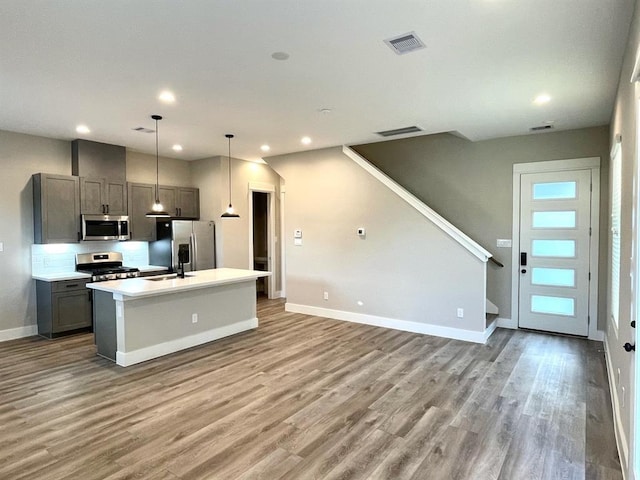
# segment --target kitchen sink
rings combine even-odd
[[[160,281],[173,280],[178,278],[178,274],[176,273],[172,273],[174,274],[169,274],[157,276],[148,277],[144,278],[145,280],[152,281]],[[185,273],[185,277],[192,277],[196,275],[192,273]]]

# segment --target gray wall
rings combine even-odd
[[[637,178],[638,167],[637,144],[638,112],[637,107],[640,96],[640,87],[637,83],[631,84],[630,80],[640,40],[640,2],[636,2],[636,8],[624,57],[610,130],[610,144],[614,145],[614,135],[622,135],[622,190],[621,237],[620,294],[619,329],[615,328],[608,315],[607,342],[608,355],[611,361],[609,366],[614,385],[614,407],[617,422],[620,427],[619,443],[626,444],[630,450],[639,448],[637,443],[640,439],[633,439],[633,409],[638,400],[638,392],[633,399],[633,393],[638,387],[635,383],[634,356],[636,360],[638,353],[631,355],[625,352],[621,347],[625,342],[635,343],[637,332],[630,327],[630,320],[637,319],[633,307],[633,288],[631,275],[638,277],[634,263],[633,238],[638,236],[637,224],[634,232],[634,178]],[[634,458],[625,458],[625,447],[623,444],[621,461],[624,470],[628,460]],[[626,478],[631,480],[635,477],[630,467]],[[626,398],[622,399],[624,388]],[[619,381],[617,374],[620,370]]]
[[[0,331],[10,329],[34,325],[36,321],[35,283],[31,279],[31,246],[33,242],[33,207],[31,178],[32,174],[40,172],[71,175],[71,146],[70,142],[56,140],[4,131],[0,131],[0,164],[2,171],[0,178],[0,203],[2,207],[0,218],[0,242],[4,242],[4,250],[0,255]]]
[[[286,182],[285,205],[286,290],[288,303],[331,310],[482,332],[485,327],[484,264],[453,240],[344,154],[340,147],[327,149],[270,157],[266,160]],[[303,246],[294,245],[294,229],[302,229]],[[366,228],[366,239],[357,235],[357,227]],[[456,308],[464,308],[465,318],[456,318]],[[329,295],[329,300],[322,300],[325,290]]]
[[[487,297],[497,305],[502,318],[511,318],[511,249],[496,248],[497,238],[512,238],[512,180],[513,164],[518,163],[586,157],[601,157],[601,229],[599,309],[598,321],[599,329],[604,330],[606,320],[605,309],[607,289],[607,246],[609,129],[605,126],[584,129],[505,138],[478,142],[472,142],[450,134],[433,135],[355,146],[355,150],[492,253],[505,267],[501,268],[489,263]]]

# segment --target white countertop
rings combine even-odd
[[[270,276],[272,272],[226,268],[218,268],[220,269],[201,270],[193,272],[187,272],[185,278],[174,278],[158,281],[149,280],[155,277],[137,278],[91,283],[86,286],[90,288],[128,297],[142,297],[169,294],[189,290],[200,289],[214,286],[254,280],[260,277]]]
[[[31,278],[39,280],[50,282],[81,279],[90,279],[91,275],[74,271],[70,271],[66,272],[44,273],[33,274]],[[162,266],[147,265],[145,266],[137,267],[142,272],[151,272],[156,271],[161,272],[169,270]]]

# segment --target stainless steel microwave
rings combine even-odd
[[[114,240],[121,241],[130,239],[129,216],[91,215],[82,215],[82,240],[90,241],[97,240]]]

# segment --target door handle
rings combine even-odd
[[[522,266],[526,266],[527,264],[527,253],[525,252],[521,252],[520,255],[520,265]]]
[[[636,351],[635,350],[635,344],[633,344],[633,345],[627,342],[628,343],[625,343],[623,347],[626,352]]]

